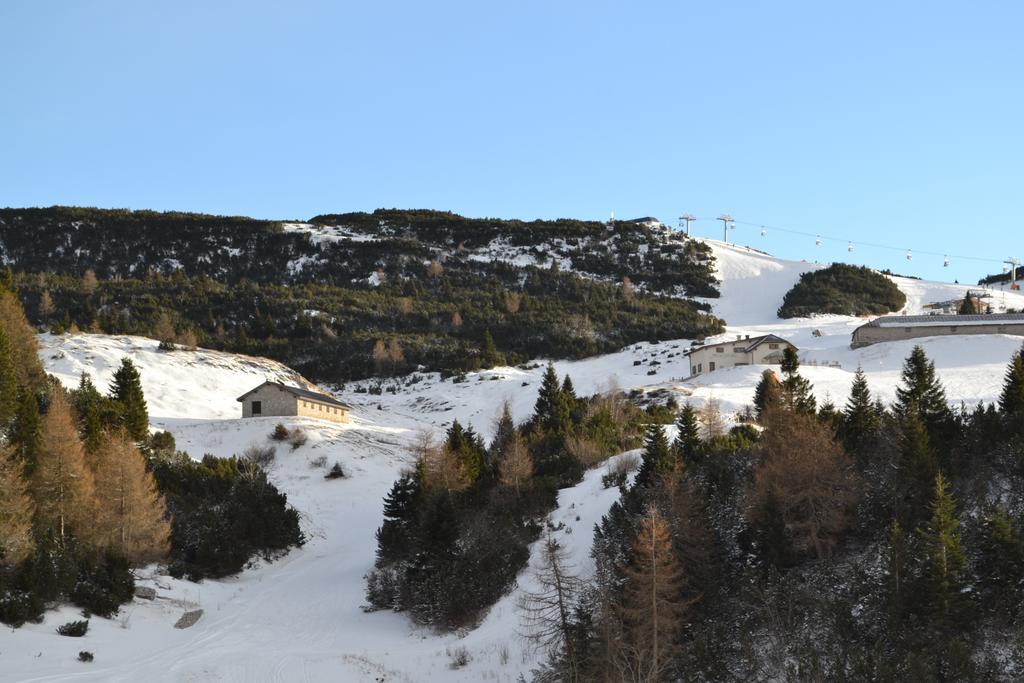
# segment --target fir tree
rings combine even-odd
[[[677,433],[673,446],[677,458],[686,465],[690,465],[700,462],[703,457],[703,445],[700,435],[700,428],[698,423],[697,414],[688,402],[683,407],[676,421]]]
[[[812,415],[816,413],[817,407],[810,382],[799,374],[799,361],[797,353],[792,347],[787,346],[784,351],[781,369],[785,377],[782,383],[782,393],[783,401],[787,408],[799,412]]]
[[[865,374],[862,369],[858,366],[851,389],[850,396],[843,414],[841,434],[843,442],[848,450],[859,458],[863,458],[869,448],[873,447],[877,440],[880,427],[880,419],[872,400]]]
[[[970,604],[964,592],[966,584],[966,554],[962,544],[954,497],[944,476],[940,472],[934,479],[933,499],[930,506],[931,517],[920,533],[925,553],[923,572],[924,605],[929,628],[936,635],[929,640],[936,645],[941,658],[937,665],[940,672],[952,668],[951,661],[963,656],[955,650],[963,649],[958,640],[969,630]]]
[[[553,365],[549,363],[544,373],[534,409],[534,421],[547,429],[557,429],[558,415],[558,405],[561,393],[561,389],[558,377]]]
[[[98,544],[112,550],[133,564],[138,565],[164,558],[169,550],[170,526],[166,518],[166,510],[153,478],[147,469],[145,459],[124,432],[107,436],[94,454],[92,460],[97,508],[94,533]]]
[[[419,478],[415,473],[404,473],[394,484],[384,500],[384,521],[376,533],[377,543],[377,566],[401,560],[411,556],[415,551],[413,543],[413,528],[415,523],[420,491]]]
[[[506,399],[502,405],[502,411],[498,418],[494,421],[494,434],[489,451],[489,455],[493,461],[501,456],[516,434],[516,430],[514,421],[512,417],[509,403]]]
[[[89,375],[83,371],[77,388],[70,393],[70,400],[78,416],[79,429],[81,433],[87,453],[94,453],[101,446],[104,436],[104,429],[101,414],[103,410],[105,400],[93,383]]]
[[[0,434],[4,428],[14,417],[17,411],[18,401],[18,389],[17,378],[14,366],[15,362],[12,349],[6,332],[0,327]]]
[[[897,390],[897,401],[894,409],[898,416],[905,416],[911,409],[921,418],[930,430],[949,418],[951,414],[943,388],[936,375],[934,363],[928,359],[921,346],[915,346],[911,354],[904,363],[901,380],[902,384]]]
[[[653,485],[659,477],[672,469],[675,463],[663,426],[659,424],[653,424],[648,426],[645,438],[645,445],[640,467],[635,480],[635,487],[645,487]]]
[[[902,622],[909,608],[908,600],[910,591],[911,577],[906,535],[898,521],[894,518],[890,525],[886,560],[887,564],[887,586],[889,619],[893,622],[893,633],[899,633],[902,628]]]
[[[0,446],[0,567],[16,565],[28,557],[34,551],[34,540],[32,534],[32,521],[34,510],[34,505],[28,491],[28,486],[23,475],[23,467],[13,448],[9,446]]]
[[[142,442],[148,437],[149,429],[148,411],[138,371],[130,358],[125,357],[115,374],[110,389],[111,398],[119,405],[120,415],[119,426],[123,427],[136,442]]]
[[[1013,419],[1024,416],[1024,347],[1012,356],[1013,357],[1007,369],[1003,388],[999,401],[999,406],[1005,417]]]
[[[1018,526],[1004,507],[998,506],[984,516],[981,538],[981,574],[984,583],[997,594],[1004,607],[1013,615],[1019,610],[1019,597],[1024,579],[1024,540]]]
[[[925,424],[911,404],[901,422],[899,481],[897,487],[897,514],[903,525],[909,529],[915,528],[922,519],[934,489],[935,478],[938,472],[938,467]]]
[[[503,363],[504,359],[497,349],[493,338],[491,334],[490,330],[486,330],[484,335],[481,358],[484,367],[494,367]]]
[[[42,423],[42,436],[31,485],[37,508],[37,517],[45,529],[63,546],[72,531],[80,540],[90,541],[95,523],[93,478],[85,463],[83,446],[79,437],[64,392],[58,389],[53,392],[49,409]]]

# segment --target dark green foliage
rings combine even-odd
[[[59,635],[71,637],[81,637],[85,635],[88,630],[89,622],[88,620],[78,620],[65,623],[57,628],[57,632]]]
[[[851,389],[850,396],[842,416],[840,434],[845,448],[861,462],[871,455],[870,451],[877,443],[881,422],[875,405],[872,400],[864,372],[858,366]]]
[[[635,486],[651,486],[659,476],[663,475],[672,469],[677,461],[667,439],[663,425],[650,425],[647,429],[640,468],[635,479]]]
[[[447,213],[387,211],[336,216],[349,229],[370,239],[314,242],[301,232],[282,231],[276,222],[172,213],[109,211],[59,208],[35,210],[0,210],[0,237],[19,271],[15,281],[22,300],[36,302],[45,288],[54,300],[53,320],[112,333],[156,335],[163,315],[179,329],[194,329],[201,346],[275,358],[318,380],[342,381],[370,376],[378,370],[371,352],[379,339],[396,339],[404,353],[387,361],[387,371],[400,374],[418,366],[450,372],[475,370],[485,363],[518,362],[537,356],[578,358],[619,349],[632,342],[654,338],[695,338],[722,331],[721,320],[700,314],[708,305],[659,294],[683,289],[693,296],[716,296],[707,246],[691,241],[667,240],[643,223],[623,223],[616,230],[616,249],[604,258],[590,249],[613,234],[605,223],[570,221],[533,222],[464,219]],[[459,243],[477,247],[487,235],[504,237],[518,245],[530,245],[572,234],[582,240],[567,257],[593,277],[540,267],[470,259],[457,250],[444,262],[444,275],[431,278],[423,262]],[[625,303],[614,284],[627,274],[647,292]],[[83,288],[80,275],[89,267],[100,277],[95,293]],[[367,276],[383,268],[387,281],[376,287],[366,283]],[[452,310],[459,310],[464,324],[450,326]],[[63,273],[47,276],[44,286],[31,272]],[[288,267],[300,258],[306,264],[300,269]],[[508,306],[508,295],[517,297],[517,307]],[[170,258],[179,261],[181,268],[168,268]],[[311,319],[309,309],[324,313]]]
[[[171,553],[168,564],[172,575],[197,580],[207,577],[222,577],[240,572],[254,555],[270,559],[293,546],[301,546],[305,540],[299,525],[298,513],[287,504],[287,497],[268,481],[265,472],[256,465],[234,458],[222,459],[207,455],[200,463],[183,456],[160,460],[154,464],[153,472],[172,521]]]
[[[799,361],[797,353],[792,347],[788,346],[784,349],[781,369],[785,377],[781,384],[781,392],[782,404],[784,408],[807,414],[814,414],[817,409],[816,400],[814,396],[810,382],[799,374]]]
[[[938,470],[935,454],[925,425],[915,411],[911,410],[902,418],[898,466],[899,476],[897,483],[898,495],[896,501],[897,515],[904,528],[913,529],[926,517],[928,501],[933,496],[935,480]]]
[[[546,430],[557,434],[564,433],[568,427],[571,416],[571,406],[568,398],[564,396],[553,364],[549,364],[545,371],[534,409],[534,422]]]
[[[826,268],[802,274],[800,280],[785,296],[778,313],[781,318],[805,317],[816,314],[863,315],[888,313],[901,310],[906,303],[906,297],[891,279],[869,268],[836,263]]]
[[[688,466],[702,461],[704,449],[696,414],[691,405],[687,402],[680,412],[676,422],[677,434],[673,443],[673,447],[677,460]]]
[[[1007,369],[1002,392],[999,401],[999,408],[1009,421],[1020,424],[1024,424],[1024,347],[1014,355]]]
[[[125,428],[136,442],[143,442],[149,435],[149,424],[148,411],[138,371],[130,358],[124,357],[114,376],[110,388],[111,399],[117,404],[118,418],[117,426]]]
[[[94,661],[94,654],[89,651],[79,651],[77,660],[81,662],[88,663]]]
[[[70,594],[71,601],[82,608],[85,612],[107,618],[115,614],[123,603],[130,601],[134,594],[134,580],[127,560],[115,554],[108,553],[99,558],[86,557],[80,560],[77,580]]]
[[[904,363],[901,386],[897,388],[897,401],[893,409],[900,417],[914,411],[929,428],[938,426],[950,418],[951,414],[943,388],[936,375],[934,363],[928,359],[921,346],[915,346],[911,354]]]
[[[21,390],[18,409],[9,436],[10,443],[14,446],[25,465],[27,473],[31,473],[37,458],[42,436],[42,419],[40,414],[38,398],[34,393],[28,390]]]

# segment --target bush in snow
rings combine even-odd
[[[57,628],[57,632],[59,635],[71,637],[81,637],[85,635],[88,630],[89,624],[89,620],[79,620],[66,623]]]
[[[278,423],[274,428],[270,436],[271,439],[277,441],[286,441],[290,435],[288,428],[282,423]]]
[[[306,433],[300,428],[296,428],[292,430],[288,441],[291,446],[292,450],[295,450],[306,444],[308,440]]]
[[[276,450],[274,446],[261,446],[257,444],[253,444],[244,450],[242,456],[246,461],[264,468],[270,465],[274,460],[276,456]]]

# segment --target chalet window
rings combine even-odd
[[[718,347],[714,350],[716,350],[716,353],[724,353],[724,347]]]
[[[262,414],[262,408],[261,401],[252,401],[252,415],[258,415]]]
[[[734,352],[737,353],[744,353],[744,348],[742,347],[734,347]]]
[[[697,372],[700,373],[702,372],[702,363],[697,365]]]
[[[710,362],[709,365],[709,372],[713,372],[716,368],[716,363],[714,362]]]
[[[776,350],[780,347],[778,343],[769,343],[769,349],[772,350]]]

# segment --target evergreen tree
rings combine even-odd
[[[87,453],[95,453],[100,447],[104,437],[104,426],[101,414],[104,409],[105,400],[93,383],[89,375],[83,371],[76,389],[70,392],[71,403],[77,413],[79,427]]]
[[[32,534],[32,522],[34,507],[23,473],[23,468],[13,448],[9,446],[0,446],[0,568],[16,565],[31,555],[34,549],[34,540]]]
[[[698,423],[697,414],[689,403],[685,403],[676,421],[677,433],[673,446],[677,459],[687,465],[695,464],[701,461],[703,457],[703,443],[700,437],[700,428]]]
[[[893,633],[900,633],[903,621],[909,608],[908,604],[912,578],[910,567],[906,535],[898,521],[894,518],[891,523],[888,536],[887,561],[887,571],[888,615],[893,625]]]
[[[904,416],[912,409],[924,422],[930,432],[952,416],[943,388],[936,375],[934,363],[928,359],[921,346],[915,346],[911,354],[904,363],[901,380],[901,386],[897,388],[897,401],[894,408],[897,415]]]
[[[157,491],[156,484],[146,465],[145,459],[125,432],[107,436],[94,454],[92,460],[97,508],[97,516],[94,529],[97,545],[113,550],[133,564],[138,565],[164,558],[169,550],[170,529],[163,500]]]
[[[859,365],[851,389],[850,396],[844,411],[841,431],[842,439],[847,449],[861,460],[866,455],[868,450],[876,444],[880,428],[880,419],[872,400],[865,374]]]
[[[148,411],[141,383],[139,372],[130,358],[125,357],[115,374],[110,389],[111,398],[119,404],[120,414],[119,426],[123,427],[136,442],[142,442],[148,437],[149,429]]]
[[[489,454],[492,460],[498,459],[504,452],[507,447],[512,441],[516,434],[515,424],[511,414],[509,402],[505,400],[502,406],[502,411],[500,415],[496,420],[494,424],[494,436],[489,450]]]
[[[413,540],[413,534],[420,492],[419,477],[413,473],[404,473],[394,484],[384,500],[384,520],[376,535],[378,544],[377,551],[377,566],[401,560],[411,556],[415,551]]]
[[[1024,347],[1012,356],[1013,357],[1007,369],[1003,388],[999,401],[999,406],[1005,417],[1009,419],[1018,419],[1024,416]]]
[[[675,554],[669,527],[656,507],[650,505],[641,523],[632,550],[632,561],[624,570],[625,580],[620,611],[624,629],[620,666],[625,679],[640,681],[659,681],[665,676],[678,649],[677,637],[686,620],[690,604],[681,597],[686,585],[684,572]]]
[[[42,438],[42,422],[39,410],[39,403],[33,392],[23,389],[21,394],[17,412],[11,430],[9,441],[15,448],[25,467],[26,475],[31,475],[36,463]]]
[[[781,369],[785,377],[782,383],[782,396],[784,405],[789,409],[806,414],[812,415],[816,413],[817,407],[810,382],[799,374],[799,361],[797,353],[792,347],[787,346],[784,351]]]
[[[559,418],[559,406],[561,390],[558,377],[553,365],[549,363],[542,378],[542,382],[534,408],[534,421],[547,429],[557,429]]]
[[[935,476],[933,499],[930,506],[931,517],[920,533],[925,552],[923,572],[924,607],[929,629],[934,635],[928,639],[936,648],[939,661],[936,666],[941,678],[954,680],[963,678],[945,673],[963,666],[955,662],[964,658],[962,639],[969,631],[971,611],[969,601],[964,592],[967,577],[966,556],[961,539],[955,501],[945,477],[940,473]]]
[[[671,470],[675,463],[663,426],[659,424],[653,424],[648,426],[645,438],[645,445],[640,467],[635,480],[635,487],[645,487],[653,485],[658,477]]]
[[[471,485],[477,481],[483,469],[485,458],[485,449],[482,441],[471,428],[464,429],[458,421],[454,420],[447,433],[447,449],[457,458],[462,472],[468,484]]]
[[[15,362],[12,349],[6,332],[0,327],[0,435],[4,428],[14,417],[17,411],[18,401],[18,389],[17,378],[14,366]]]
[[[62,547],[70,533],[74,533],[81,541],[89,542],[95,525],[94,490],[93,478],[85,463],[83,446],[76,429],[64,392],[58,389],[53,392],[49,409],[42,423],[42,436],[36,463],[32,476],[32,490],[37,509],[37,517],[44,528]]]
[[[936,460],[925,425],[911,404],[901,422],[899,481],[897,485],[897,515],[905,528],[912,529],[922,520],[934,490],[935,477],[939,473]]]
[[[980,570],[984,584],[997,595],[997,599],[1012,616],[1018,612],[1020,602],[1019,597],[1024,586],[1024,541],[1018,526],[1004,507],[998,506],[984,517],[980,542],[982,559]]]
[[[492,336],[490,330],[486,330],[484,336],[481,357],[483,366],[488,368],[500,365],[504,362],[504,358],[498,351]]]

